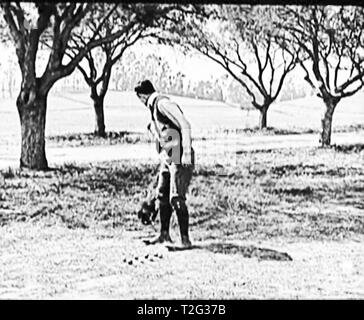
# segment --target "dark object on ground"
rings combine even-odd
[[[149,199],[142,202],[140,208],[137,212],[138,217],[141,221],[143,225],[149,225],[153,223],[156,218],[158,212],[155,207],[155,203],[156,199],[154,197],[153,199]]]

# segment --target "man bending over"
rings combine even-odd
[[[169,232],[170,221],[173,210],[175,210],[177,215],[181,235],[182,247],[188,248],[192,246],[189,237],[189,216],[187,207],[185,202],[186,198],[186,193],[191,180],[194,166],[194,151],[191,144],[191,127],[178,105],[167,97],[156,92],[152,84],[149,80],[145,80],[138,83],[135,89],[137,96],[150,111],[151,117],[151,122],[148,127],[155,137],[157,144],[157,150],[160,155],[161,161],[158,177],[157,196],[157,203],[160,215],[161,228],[160,233],[156,238],[146,241],[147,244],[153,244],[167,242],[172,242]]]

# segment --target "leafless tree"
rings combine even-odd
[[[244,88],[250,97],[252,105],[260,111],[260,129],[267,128],[267,112],[272,103],[276,100],[280,93],[287,75],[299,62],[297,51],[291,49],[288,44],[284,46],[278,44],[276,33],[272,31],[271,16],[275,12],[269,7],[261,7],[238,5],[225,5],[212,9],[205,19],[192,18],[177,26],[177,30],[172,30],[175,41],[185,46],[191,47],[220,65]]]
[[[16,102],[21,124],[21,150],[20,167],[41,170],[49,168],[45,152],[45,125],[48,93],[54,84],[60,79],[69,75],[76,69],[80,62],[93,48],[113,41],[123,36],[125,30],[121,29],[105,36],[100,31],[104,24],[117,9],[122,10],[124,4],[107,4],[107,12],[97,17],[92,14],[96,12],[92,10],[98,4],[92,3],[45,3],[41,2],[32,3],[9,2],[0,4],[1,10],[10,35],[15,48],[22,77],[21,87]],[[80,28],[91,19],[95,19],[95,28],[85,43],[80,46],[77,53],[70,58],[67,56],[67,52],[71,52],[74,41],[78,37]],[[48,60],[44,71],[36,70],[37,54],[41,42],[46,42],[50,49]]]
[[[175,5],[162,5],[141,4],[137,5],[131,5],[115,12],[107,19],[102,27],[98,32],[101,37],[108,37],[118,31],[123,30],[122,36],[108,43],[104,43],[88,52],[84,58],[86,64],[80,63],[77,67],[82,74],[91,91],[90,97],[92,98],[95,114],[95,135],[100,136],[105,136],[104,101],[110,83],[112,68],[120,59],[123,55],[126,49],[130,47],[142,39],[151,37],[158,32],[158,28],[164,20],[164,17],[179,7]],[[71,53],[69,54],[72,58],[78,54],[87,43],[89,34],[93,34],[97,29],[97,23],[94,19],[90,19],[83,30],[83,33],[73,40]],[[96,9],[99,16],[102,13],[106,14],[105,4],[99,4]]]
[[[336,107],[342,99],[353,95],[364,87],[364,35],[363,8],[348,6],[335,7],[331,6],[311,6],[307,7],[288,7],[281,9],[286,21],[276,26],[286,30],[290,41],[305,53],[307,59],[300,64],[306,74],[305,79],[312,87],[323,101],[326,107],[322,119],[321,146],[329,146],[331,142],[332,119]]]

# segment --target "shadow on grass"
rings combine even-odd
[[[282,188],[274,189],[271,191],[275,194],[285,194],[291,196],[300,196],[304,197],[311,196],[313,195],[314,191],[311,187],[306,187],[304,188]]]
[[[72,147],[104,145],[112,145],[124,143],[131,144],[142,142],[149,142],[153,141],[148,137],[148,135],[140,132],[124,131],[108,131],[103,137],[95,135],[95,133],[72,133],[61,135],[48,136],[47,139],[52,145],[59,147],[66,147],[64,146]]]
[[[233,133],[237,134],[258,135],[292,135],[309,134],[316,133],[319,131],[308,128],[296,129],[288,129],[272,127],[268,127],[263,129],[261,129],[257,126],[249,128],[247,128],[226,129],[221,130],[223,134]]]
[[[364,143],[359,143],[357,144],[337,145],[333,145],[332,147],[335,151],[345,153],[358,153],[364,150]]]
[[[344,177],[350,174],[354,174],[361,173],[361,170],[354,168],[338,166],[334,168],[329,168],[323,164],[311,165],[306,165],[299,163],[301,164],[272,166],[272,168],[268,171],[272,174],[278,177],[286,176],[291,175],[300,175],[321,176],[340,177]]]
[[[284,252],[281,252],[276,250],[258,247],[251,245],[247,246],[239,245],[231,243],[224,243],[218,242],[216,243],[212,243],[205,245],[194,245],[190,248],[186,248],[170,246],[167,246],[168,250],[173,252],[176,251],[191,250],[196,249],[207,250],[214,253],[227,254],[227,255],[236,254],[242,255],[245,258],[257,258],[258,260],[281,261],[293,261],[292,257],[288,254]]]

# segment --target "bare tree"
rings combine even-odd
[[[202,19],[194,18],[187,20],[173,31],[175,41],[185,46],[191,47],[220,65],[244,88],[250,97],[252,105],[260,112],[260,129],[267,128],[267,112],[272,103],[276,100],[281,91],[287,74],[294,69],[298,62],[298,53],[287,45],[283,46],[278,44],[276,33],[272,32],[272,26],[269,22],[271,17],[275,13],[271,7],[232,5],[225,5],[213,9],[209,14],[205,14],[208,18]]]
[[[155,5],[141,4],[137,6],[130,6],[121,10],[114,12],[99,30],[98,32],[101,37],[108,37],[118,30],[124,31],[120,37],[111,42],[104,43],[88,52],[84,58],[87,62],[84,66],[81,62],[77,67],[82,74],[91,91],[90,97],[92,98],[95,114],[95,135],[100,136],[105,136],[104,101],[110,82],[112,69],[122,56],[127,48],[133,45],[138,41],[152,36],[159,31],[155,30],[162,21],[163,17],[177,7],[170,5]],[[71,57],[77,54],[87,44],[87,34],[93,34],[97,28],[97,22],[92,18],[84,29],[84,33],[75,39],[73,44]],[[105,12],[105,5],[100,3],[97,9],[98,13]]]
[[[336,107],[342,99],[354,95],[364,86],[364,50],[363,41],[364,37],[363,8],[344,6],[339,7],[327,6],[311,6],[309,7],[287,7],[282,9],[285,19],[285,23],[278,24],[277,27],[285,29],[289,37],[289,41],[293,42],[297,47],[305,53],[307,60],[300,63],[306,74],[305,79],[312,87],[323,101],[326,108],[322,118],[321,146],[329,146],[331,142],[332,119]]]
[[[102,36],[99,31],[113,12],[122,5],[108,4],[108,12],[96,19],[96,28],[87,41],[72,58],[65,62],[66,54],[71,48],[72,39],[78,38],[77,30],[84,22],[93,18],[92,13],[93,3],[30,3],[11,2],[0,4],[3,16],[15,47],[22,78],[21,87],[16,102],[21,124],[21,151],[20,166],[32,169],[42,170],[48,168],[45,150],[45,125],[48,93],[52,87],[58,80],[71,74],[86,55],[93,48],[112,41],[123,35],[124,30],[118,30],[107,36]],[[47,43],[51,49],[46,66],[43,72],[36,71],[37,54],[39,46],[42,41]],[[29,18],[31,13],[35,18]]]

